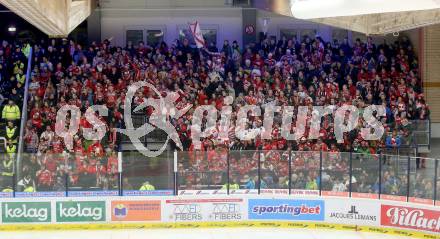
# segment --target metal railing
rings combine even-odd
[[[25,89],[24,93],[22,111],[21,109],[22,114],[20,126],[20,132],[19,139],[23,139],[24,138],[25,130],[25,125],[27,121],[28,113],[28,109],[29,89],[32,67],[33,51],[33,47],[30,47],[30,51],[29,51],[27,67],[26,76],[26,80],[24,88]],[[19,140],[18,145],[17,152],[17,156],[15,164],[18,169],[21,165],[21,156],[24,150],[24,140]],[[17,175],[18,178],[21,175]]]
[[[398,155],[380,154],[364,154],[345,152],[311,152],[270,150],[230,151],[221,148],[210,151],[191,151],[167,152],[157,158],[146,158],[137,152],[123,153],[120,162],[116,154],[88,157],[83,155],[57,154],[45,155],[27,154],[23,155],[23,168],[20,169],[22,177],[15,179],[1,175],[0,184],[3,197],[56,196],[60,197],[102,195],[124,196],[129,195],[178,195],[182,192],[197,190],[209,192],[213,190],[221,191],[225,194],[233,194],[243,190],[257,194],[262,194],[272,190],[278,190],[287,195],[309,194],[313,195],[370,198],[395,200],[429,204],[433,205],[440,200],[439,161],[435,159]],[[122,172],[116,170],[121,162]],[[40,166],[37,162],[45,162],[44,166]]]

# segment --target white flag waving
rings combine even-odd
[[[195,42],[197,46],[197,48],[203,48],[205,45],[205,43],[202,32],[201,31],[199,23],[196,21],[192,23],[189,23],[190,29],[191,32],[194,38]]]

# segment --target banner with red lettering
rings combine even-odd
[[[440,212],[426,209],[405,207],[401,206],[381,205],[381,225],[384,226],[398,227],[402,228],[428,231],[440,233]]]

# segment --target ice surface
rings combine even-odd
[[[408,239],[408,237],[403,237],[380,234],[364,233],[347,231],[325,230],[288,229],[282,228],[225,228],[213,229],[164,229],[142,230],[108,230],[86,231],[32,231],[26,232],[22,231],[18,232],[0,232],[0,239],[270,239],[360,239]]]

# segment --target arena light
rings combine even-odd
[[[8,27],[8,32],[16,32],[16,27],[12,26]]]
[[[410,0],[372,0],[291,0],[291,11],[293,16],[300,19],[307,19],[326,18],[333,17],[350,16],[371,14],[393,12],[415,11],[422,10],[427,10],[440,8],[440,0],[416,0],[418,1]]]

